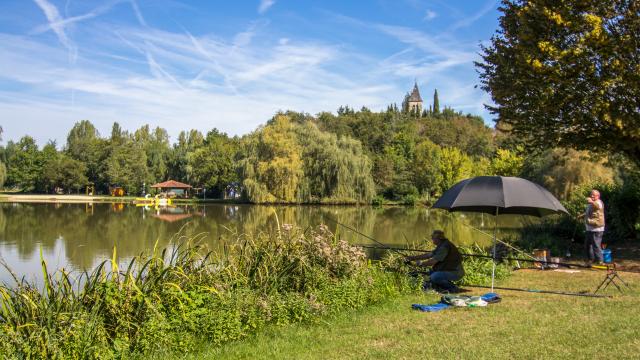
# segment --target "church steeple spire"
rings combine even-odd
[[[422,103],[422,101],[417,83],[417,81],[414,81],[414,87],[412,91],[408,100],[410,102],[418,102]]]
[[[417,79],[414,79],[414,86],[410,94],[408,92],[403,103],[403,111],[412,113],[419,117],[421,116],[423,107],[423,101],[420,95],[420,92],[417,83]]]

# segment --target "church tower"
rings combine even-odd
[[[416,82],[414,82],[414,87],[411,93],[406,95],[403,104],[403,110],[407,112],[414,112],[418,114],[422,113],[423,106],[423,102]]]

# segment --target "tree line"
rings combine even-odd
[[[393,200],[410,204],[437,195],[462,179],[479,175],[525,176],[545,183],[541,175],[555,169],[555,188],[559,192],[573,182],[585,181],[581,177],[592,177],[595,173],[562,175],[566,165],[559,169],[557,164],[575,156],[558,154],[526,155],[518,144],[487,126],[480,117],[461,113],[449,108],[419,116],[391,105],[384,111],[374,112],[364,107],[357,111],[347,106],[340,107],[336,113],[324,112],[314,115],[289,111],[276,114],[273,118],[250,134],[232,137],[214,128],[206,134],[196,130],[182,131],[172,145],[166,129],[145,125],[131,132],[114,123],[109,136],[102,136],[90,121],[82,120],[72,127],[63,146],[51,140],[40,149],[32,137],[25,136],[0,148],[0,180],[4,179],[4,186],[24,192],[49,193],[62,191],[66,193],[83,192],[86,185],[93,185],[98,193],[106,194],[111,186],[122,186],[130,196],[140,195],[154,183],[172,179],[207,189],[207,197],[223,197],[226,190],[232,188],[241,192],[245,200],[256,203],[365,203]],[[612,178],[612,172],[603,165],[585,158],[592,166],[600,166],[595,174],[603,178]]]

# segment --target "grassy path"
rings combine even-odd
[[[503,302],[484,308],[465,308],[451,309],[436,313],[426,313],[410,310],[411,303],[434,303],[440,298],[432,293],[407,296],[361,311],[326,320],[322,323],[271,328],[253,338],[214,349],[204,346],[196,353],[185,357],[192,359],[345,359],[484,358],[488,359],[535,358],[640,358],[640,307],[640,274],[621,274],[633,289],[622,296],[610,287],[606,293],[615,297],[607,299],[588,298],[503,291]],[[586,271],[571,274],[550,271],[520,270],[501,285],[570,291],[594,290],[604,276],[604,272]],[[482,294],[483,290],[475,289],[470,294]]]

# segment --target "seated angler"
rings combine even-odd
[[[407,262],[414,262],[418,266],[428,266],[432,268],[429,272],[430,278],[430,284],[425,284],[425,288],[431,288],[437,291],[446,291],[452,293],[459,292],[459,289],[453,282],[461,279],[464,275],[464,269],[462,263],[462,257],[456,246],[449,241],[442,230],[434,230],[431,236],[431,240],[437,247],[432,252],[414,256],[410,256],[406,258]]]

